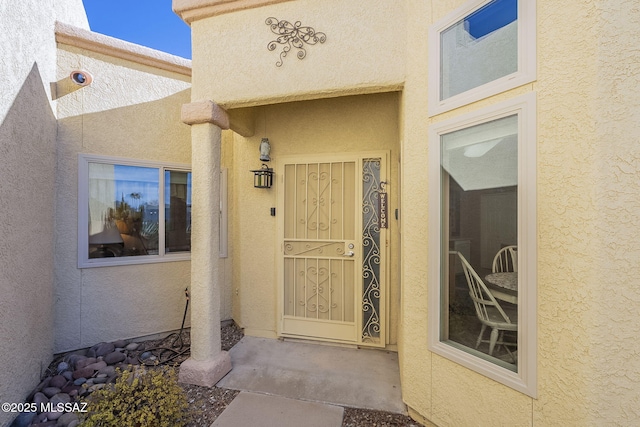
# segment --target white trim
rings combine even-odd
[[[169,253],[164,252],[165,243],[164,230],[164,209],[159,209],[159,254],[111,258],[98,258],[92,259],[88,258],[89,236],[87,228],[89,221],[89,214],[88,210],[89,202],[88,168],[90,163],[99,163],[158,168],[159,172],[159,206],[164,206],[164,174],[165,170],[191,172],[191,166],[187,164],[141,160],[108,156],[84,154],[78,154],[78,246],[77,250],[78,262],[78,268],[84,268],[155,263],[191,260],[191,252]]]
[[[429,169],[431,177],[429,187],[429,255],[429,315],[428,342],[429,350],[530,396],[535,398],[537,393],[536,369],[537,359],[537,320],[536,316],[537,298],[537,282],[536,267],[537,263],[536,212],[536,93],[530,93],[502,103],[435,124],[429,130]],[[518,217],[518,257],[519,279],[518,308],[518,366],[517,373],[475,356],[440,340],[441,322],[441,241],[441,191],[440,140],[441,135],[508,116],[518,113]]]
[[[471,0],[429,27],[429,56],[431,60],[428,67],[428,77],[429,93],[428,104],[429,116],[433,116],[534,81],[536,77],[536,0],[518,0],[518,41],[517,45],[518,53],[518,71],[446,99],[440,101],[441,91],[440,83],[441,57],[441,49],[440,36],[443,31],[485,5],[492,0]]]

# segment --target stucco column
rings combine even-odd
[[[227,351],[221,351],[220,318],[221,284],[220,277],[219,240],[220,176],[221,137],[222,129],[229,129],[229,121],[226,111],[210,100],[182,105],[182,121],[192,126],[192,207],[191,260],[191,357],[181,364],[179,376],[181,382],[211,387],[231,370],[231,362]]]

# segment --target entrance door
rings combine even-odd
[[[374,156],[352,155],[325,157],[281,158],[277,170],[283,174],[279,183],[281,254],[279,281],[281,287],[279,297],[281,318],[279,329],[280,335],[379,346],[385,346],[385,337],[386,227],[386,198],[385,187],[387,155],[378,153]]]

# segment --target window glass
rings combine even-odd
[[[518,115],[513,115],[441,135],[440,140],[441,164],[442,232],[441,311],[443,318],[440,333],[441,339],[475,355],[517,371],[518,315],[517,295],[518,289],[517,263],[518,225]],[[492,262],[502,248],[510,248],[503,257],[508,258],[498,273]]]
[[[89,155],[79,155],[79,179],[78,264],[80,268],[168,261],[186,260],[190,259],[191,241],[191,173],[188,165],[172,164]]]
[[[175,252],[190,251],[191,239],[191,172],[165,170],[165,242],[166,252]]]
[[[157,168],[97,163],[89,163],[89,258],[119,257],[158,254],[158,223],[159,177]]]
[[[493,0],[471,14],[463,18],[440,33],[440,101],[444,100],[518,71],[518,19],[517,0]]]

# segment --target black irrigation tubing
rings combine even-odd
[[[186,302],[182,323],[180,331],[169,334],[163,341],[163,343],[167,341],[173,337],[173,341],[169,345],[169,347],[159,346],[145,350],[142,354],[149,352],[156,357],[153,361],[149,358],[143,359],[138,355],[138,361],[145,366],[155,366],[168,364],[175,359],[181,356],[190,354],[190,345],[183,342],[182,334],[186,318],[190,298],[189,295],[188,288],[185,288]],[[153,353],[157,351],[157,355]]]

